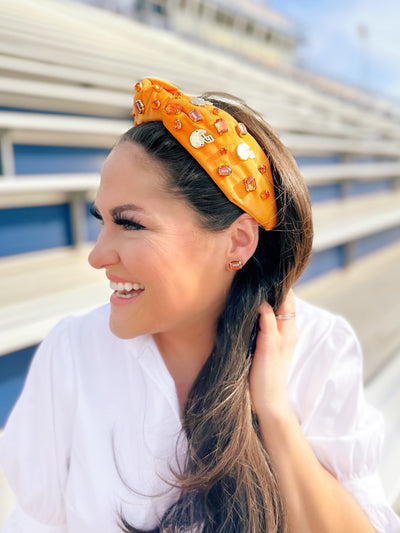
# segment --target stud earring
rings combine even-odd
[[[232,260],[228,265],[228,269],[232,271],[236,271],[241,269],[243,266],[243,264],[241,260]]]

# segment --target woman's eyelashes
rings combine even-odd
[[[126,230],[139,230],[146,228],[138,222],[129,218],[125,217],[120,214],[114,214],[112,217],[113,221],[116,225],[121,226]],[[104,224],[103,218],[96,206],[91,206],[90,212],[95,218],[99,220],[102,225]]]
[[[92,216],[101,222],[102,225],[103,223],[103,219],[98,210],[93,204],[90,208],[90,212]]]
[[[115,215],[113,218],[114,223],[123,227],[124,229],[129,230],[140,230],[145,229],[145,227],[139,223],[133,220],[126,218],[123,217],[119,215]]]

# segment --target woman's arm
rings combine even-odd
[[[288,373],[293,351],[297,341],[297,329],[295,320],[280,320],[276,318],[271,307],[266,302],[260,309],[260,329],[257,340],[257,344],[250,375],[250,390],[253,408],[258,416],[262,437],[275,469],[287,509],[290,533],[374,533],[374,530],[365,514],[354,499],[330,473],[321,465],[307,441],[288,403],[286,390]],[[292,291],[277,312],[277,315],[285,315],[295,311],[295,301]]]

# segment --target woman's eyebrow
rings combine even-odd
[[[112,208],[109,212],[112,217],[120,216],[122,212],[129,211],[134,211],[142,213],[146,211],[141,207],[138,206],[134,204],[126,204]]]

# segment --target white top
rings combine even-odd
[[[108,326],[109,307],[105,306],[83,316],[66,318],[57,325],[43,342],[35,355],[24,390],[11,415],[0,443],[0,461],[17,498],[17,507],[5,525],[4,533],[118,533],[117,517],[119,510],[136,527],[153,528],[166,509],[177,497],[177,491],[160,479],[174,479],[169,469],[176,467],[176,457],[184,453],[185,439],[177,440],[181,427],[178,401],[173,381],[151,335],[123,341],[112,334]],[[362,358],[359,345],[347,323],[342,319],[298,300],[297,308],[300,339],[295,351],[288,382],[290,402],[306,437],[321,462],[355,497],[367,513],[377,532],[392,533],[400,529],[400,521],[387,504],[376,472],[383,438],[382,417],[365,402],[362,387]]]

